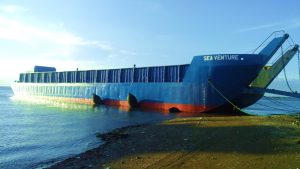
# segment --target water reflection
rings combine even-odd
[[[146,112],[137,110],[129,111],[116,107],[104,106],[98,106],[94,107],[90,105],[49,100],[28,98],[24,100],[14,97],[3,97],[1,101],[0,112],[0,132],[1,136],[0,141],[0,168],[14,168],[16,165],[19,168],[27,168],[38,163],[43,162],[51,161],[51,159],[58,159],[82,152],[101,144],[101,141],[95,137],[96,133],[106,132],[117,128],[132,125],[155,123],[173,118],[177,115],[171,114],[165,114],[158,112]]]

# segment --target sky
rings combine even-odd
[[[79,70],[130,67],[134,64],[141,66],[169,65],[190,63],[194,55],[229,53],[249,53],[254,49],[272,32],[278,30],[286,30],[297,44],[300,40],[300,1],[296,0],[275,1],[269,0],[253,0],[249,1],[237,0],[188,0],[182,1],[162,0],[44,0],[0,0],[0,85],[9,85],[18,79],[19,72],[26,72],[32,70],[35,65],[54,66],[59,71],[81,69]],[[300,87],[298,63],[296,57],[287,67],[288,78]],[[283,82],[283,74],[281,74],[278,81]]]

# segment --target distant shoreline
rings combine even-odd
[[[100,135],[102,139],[107,141],[103,145],[57,163],[50,167],[50,169],[63,168],[155,168],[163,167],[168,168],[216,168],[234,166],[237,168],[286,168],[288,164],[290,168],[296,168],[300,166],[300,147],[300,115],[278,115],[276,116],[238,116],[216,117],[201,117],[179,118],[152,125],[130,126],[117,129]]]

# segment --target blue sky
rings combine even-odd
[[[141,66],[168,65],[189,63],[194,55],[220,53],[248,53],[255,48],[273,31],[284,29],[291,35],[296,42],[300,42],[300,1],[295,0],[277,1],[267,0],[263,1],[255,0],[250,1],[234,0],[190,0],[184,1],[162,0],[70,0],[46,0],[42,1],[36,0],[1,0],[0,5],[0,58],[1,62],[0,73],[0,85],[8,85],[18,78],[18,74],[32,69],[34,65],[56,66],[58,70],[93,69],[130,67],[134,64]],[[298,79],[298,70],[297,61],[295,58],[288,68],[288,75],[291,80]]]

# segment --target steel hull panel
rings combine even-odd
[[[141,108],[169,109],[175,107],[182,111],[197,112],[203,112],[218,108],[228,103],[227,99],[232,101],[237,98],[244,96],[239,100],[245,100],[241,102],[236,102],[237,106],[249,105],[245,102],[250,102],[247,98],[246,90],[263,66],[264,55],[224,55],[213,55],[210,57],[218,59],[235,57],[234,60],[206,60],[205,56],[196,56],[188,68],[182,82],[169,82],[139,83],[135,82],[129,83],[14,83],[12,87],[16,96],[34,97],[65,98],[65,100],[82,102],[92,104],[91,99],[93,94],[98,95],[107,105],[128,106],[127,97],[129,93],[133,94],[137,99]],[[208,82],[209,80],[215,87],[211,86]],[[256,100],[251,100],[252,104]],[[219,95],[221,91],[223,96]]]

